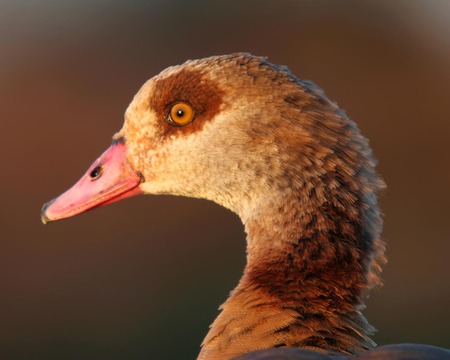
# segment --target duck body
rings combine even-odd
[[[428,345],[416,344],[397,344],[383,346],[354,355],[337,355],[321,354],[317,352],[308,350],[289,348],[285,348],[262,350],[251,352],[235,358],[232,360],[441,360],[450,359],[450,350]]]
[[[270,64],[266,59],[246,54],[233,54],[191,61],[167,69],[144,84],[126,110],[124,127],[114,136],[113,144],[89,169],[75,186],[43,207],[42,216],[44,222],[66,217],[137,194],[170,194],[210,199],[237,213],[244,224],[247,235],[247,264],[240,282],[222,307],[202,345],[198,360],[225,360],[257,350],[279,348],[301,348],[324,354],[354,354],[374,348],[375,344],[370,337],[374,330],[361,313],[370,288],[381,284],[379,274],[384,263],[384,244],[380,237],[382,222],[376,195],[384,185],[374,170],[376,163],[367,142],[353,121],[313,83],[296,78],[287,68]]]

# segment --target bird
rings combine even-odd
[[[74,186],[44,206],[41,213],[43,223],[65,218],[139,194],[170,194],[211,200],[236,213],[244,224],[246,235],[246,265],[239,283],[222,306],[202,344],[197,360],[254,359],[345,359],[359,356],[363,359],[388,359],[387,354],[396,359],[427,355],[431,358],[450,358],[449,350],[423,345],[396,344],[391,348],[377,347],[372,337],[375,330],[362,313],[369,290],[382,285],[380,274],[385,262],[385,243],[381,236],[383,219],[378,204],[378,195],[386,185],[376,171],[377,162],[367,141],[353,120],[313,82],[297,78],[287,67],[270,63],[267,58],[244,53],[236,53],[193,60],[165,69],[142,86],[126,110],[123,128],[113,136],[112,144],[91,166]]]

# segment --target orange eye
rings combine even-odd
[[[193,109],[189,104],[182,102],[178,102],[171,107],[169,114],[169,120],[173,123],[177,125],[185,125],[189,123],[193,120],[195,114]]]

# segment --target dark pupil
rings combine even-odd
[[[185,113],[182,109],[178,109],[176,113],[176,116],[181,118],[182,117],[183,117]]]
[[[91,171],[90,176],[91,179],[95,179],[101,176],[103,168],[102,169],[102,165],[98,165]]]

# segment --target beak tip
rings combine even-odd
[[[44,225],[48,223],[48,222],[52,220],[47,216],[47,210],[50,206],[55,200],[55,199],[44,204],[41,211],[41,221]]]

